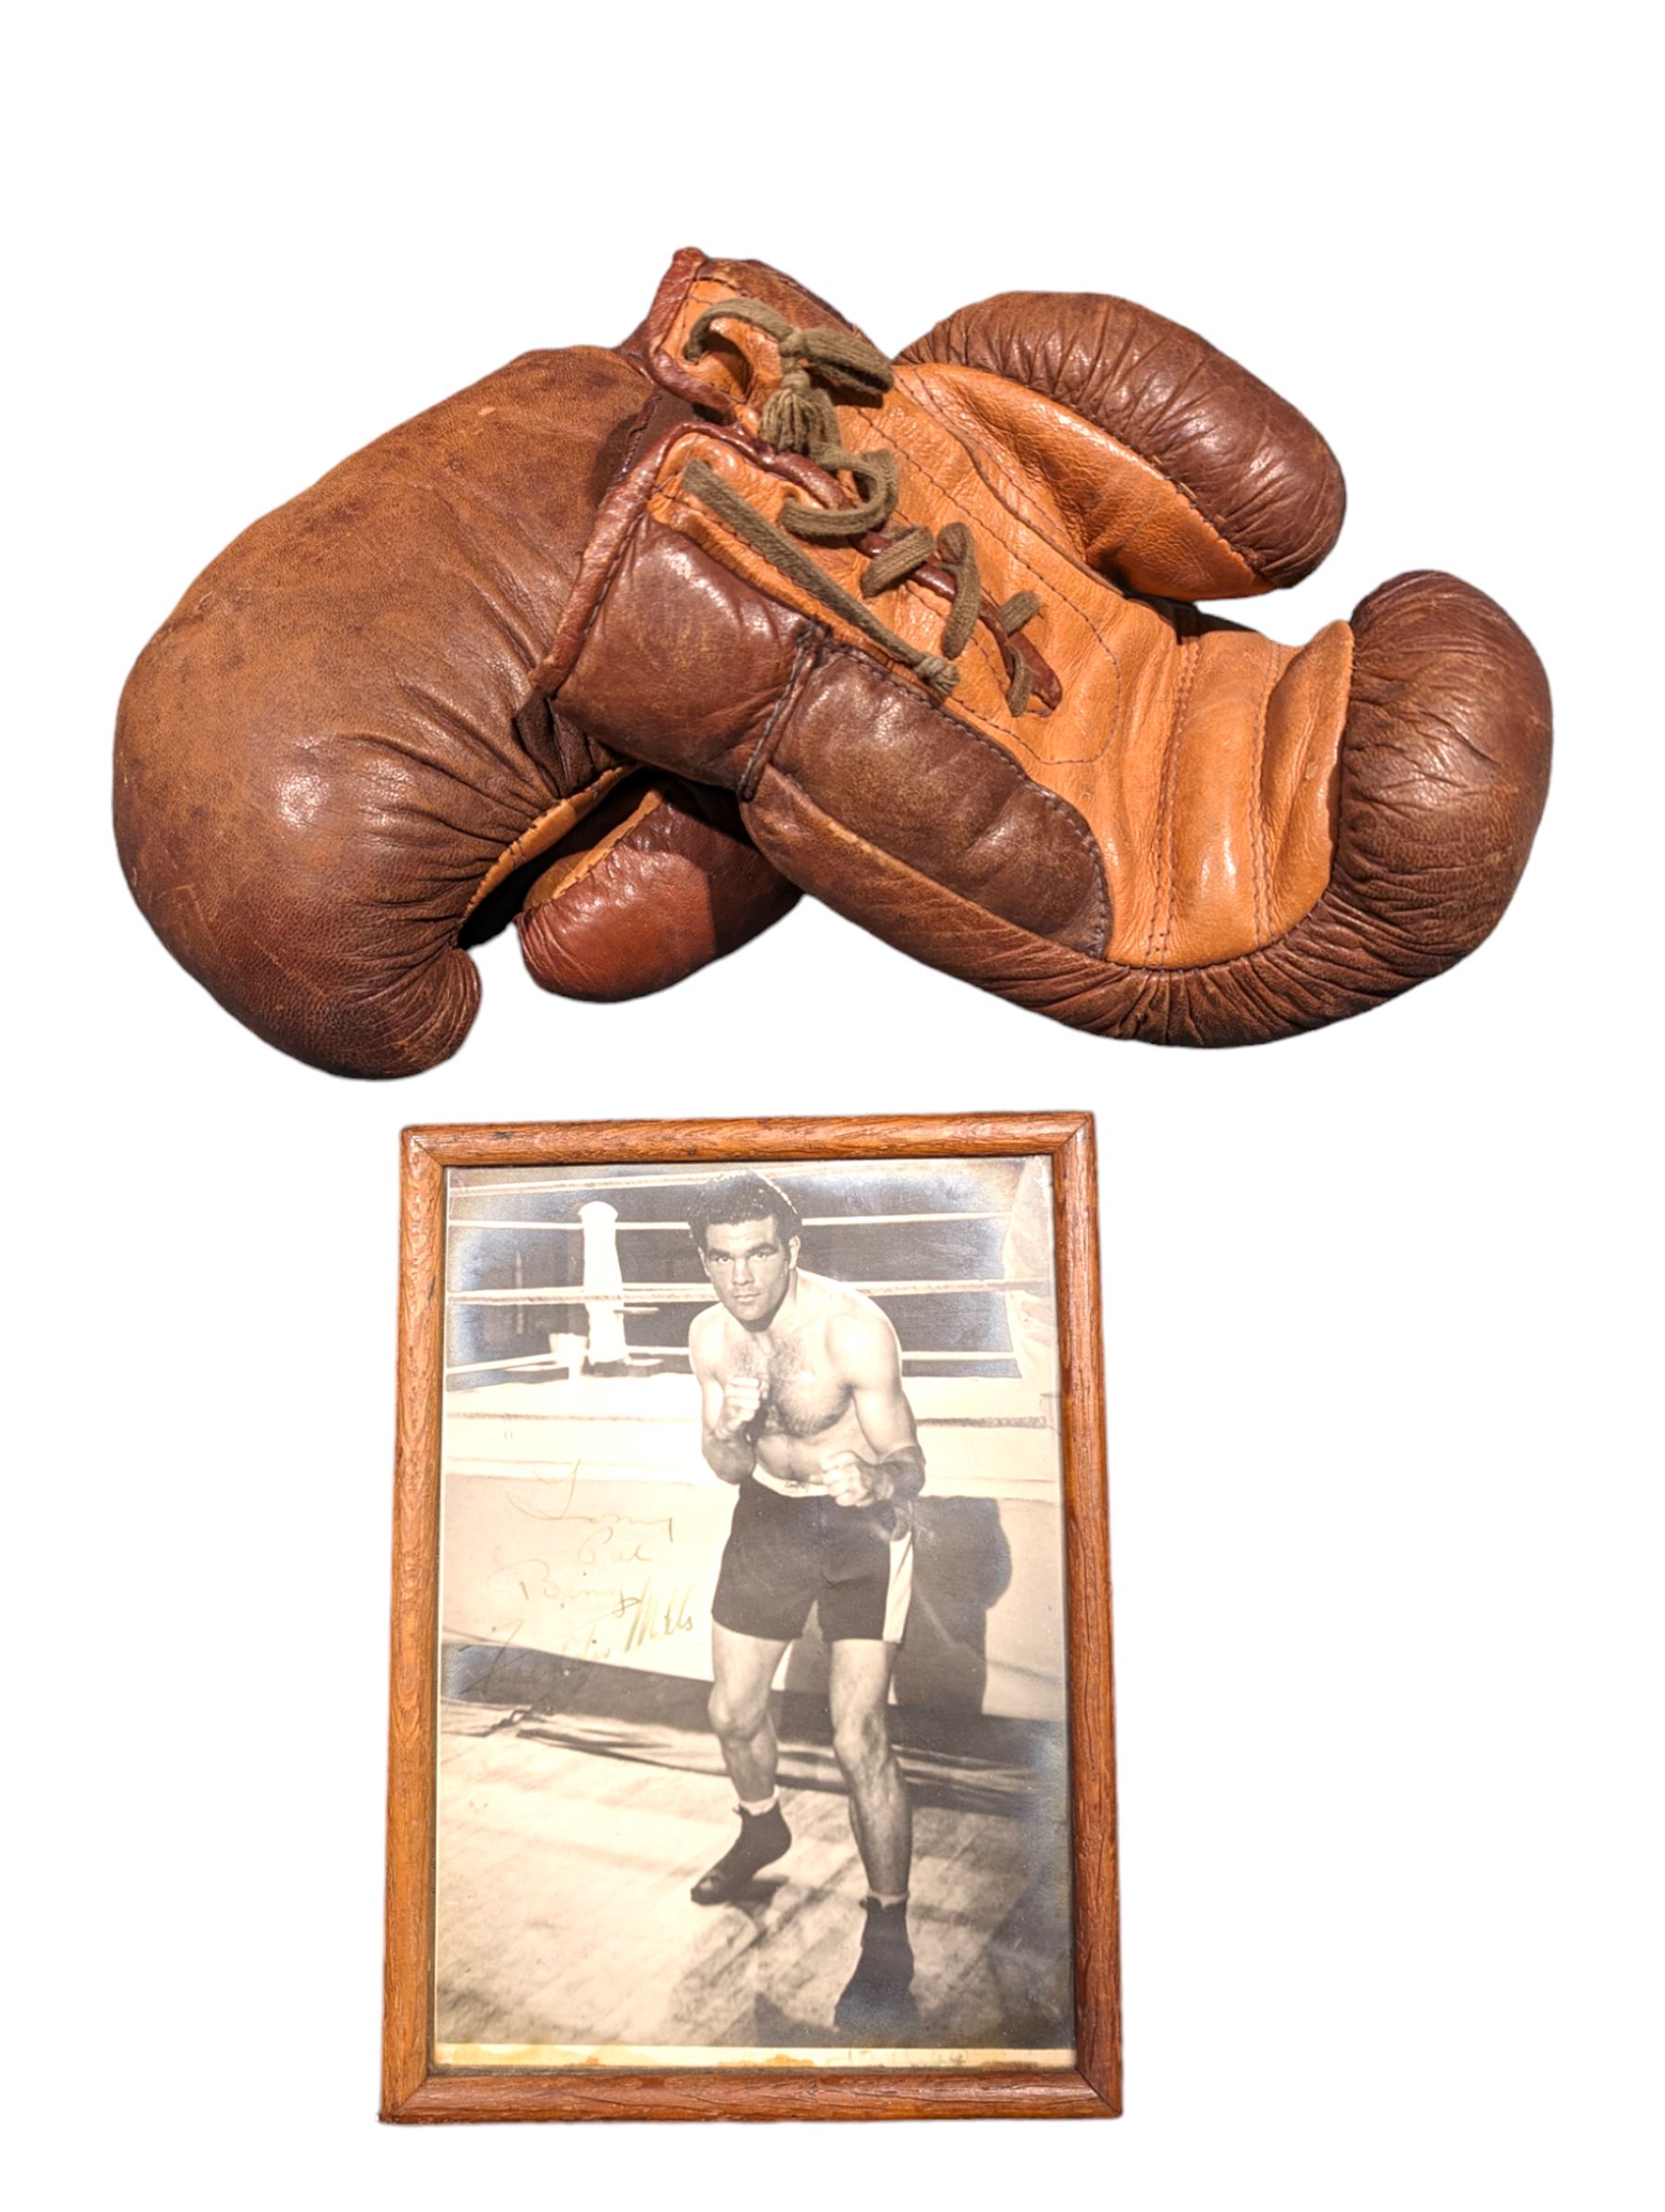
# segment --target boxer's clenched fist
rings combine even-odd
[[[828,1456],[821,1460],[822,1479],[836,1505],[845,1507],[863,1506],[889,1500],[894,1494],[892,1474],[883,1467],[866,1460],[847,1449]]]
[[[743,1436],[758,1414],[762,1396],[761,1383],[757,1376],[742,1374],[729,1377],[724,1382],[721,1415],[711,1432],[720,1441],[734,1441]]]

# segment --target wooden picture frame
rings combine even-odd
[[[1053,1112],[970,1116],[432,1126],[403,1131],[397,1451],[394,1504],[382,2120],[401,2122],[608,2119],[832,2119],[1115,2116],[1120,2109],[1118,1923],[1110,1602],[1095,1164],[1092,1115]],[[1067,1660],[1059,1694],[1068,1723],[1068,1857],[1073,1933],[1073,2060],[1057,2066],[748,2064],[457,2068],[435,2059],[436,1849],[440,1704],[441,1436],[446,1354],[447,1176],[486,1168],[595,1168],[613,1163],[693,1164],[1015,1160],[1034,1155],[1049,1163],[1059,1394],[1054,1422],[1062,1472],[1063,1619]]]

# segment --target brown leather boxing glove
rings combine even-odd
[[[478,974],[465,948],[518,908],[527,966],[549,989],[586,998],[622,997],[672,983],[773,922],[798,895],[749,845],[729,796],[648,773],[549,709],[530,681],[550,641],[605,488],[661,428],[689,414],[626,350],[531,353],[378,440],[236,540],[194,584],[132,670],[120,706],[116,749],[116,824],[122,862],[137,901],[173,953],[233,1013],[271,1043],[335,1073],[390,1076],[422,1070],[456,1050],[477,1009]]]
[[[1298,649],[1198,611],[1189,598],[1259,593],[1308,573],[1340,527],[1343,485],[1329,449],[1296,411],[1195,335],[1124,301],[1018,294],[955,314],[890,365],[836,316],[808,328],[758,296],[754,266],[679,254],[648,320],[648,361],[663,387],[715,417],[670,429],[610,495],[541,680],[558,710],[648,761],[734,789],[757,844],[792,879],[922,959],[1083,1028],[1159,1041],[1218,1045],[1273,1038],[1356,1013],[1454,964],[1494,927],[1523,867],[1548,783],[1549,699],[1536,655],[1500,608],[1449,575],[1400,576]],[[674,687],[664,682],[654,641],[678,640]]]

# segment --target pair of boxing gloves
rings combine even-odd
[[[1548,780],[1548,691],[1532,646],[1498,606],[1449,575],[1400,576],[1297,649],[1199,610],[1194,602],[1263,594],[1307,576],[1335,542],[1345,505],[1340,470],[1316,431],[1265,387],[1192,333],[1128,302],[1088,295],[1009,294],[950,316],[891,363],[832,310],[774,270],[682,252],[623,346],[529,354],[371,445],[235,541],[194,584],[134,668],[117,717],[116,818],[122,862],[142,911],[181,963],[262,1038],[323,1068],[367,1076],[413,1074],[455,1051],[475,1014],[479,981],[466,945],[513,911],[531,973],[552,991],[607,1000],[661,988],[744,942],[809,891],[919,958],[1094,1033],[1203,1045],[1268,1040],[1361,1011],[1458,961],[1494,927],[1525,863]]]

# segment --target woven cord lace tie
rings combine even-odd
[[[922,526],[904,531],[874,551],[859,579],[860,597],[847,591],[806,551],[803,544],[851,544],[884,529],[900,496],[897,463],[889,452],[851,452],[842,443],[832,395],[858,404],[880,401],[894,381],[891,363],[857,334],[832,326],[796,327],[766,302],[737,297],[713,305],[697,318],[684,348],[685,358],[697,361],[708,349],[710,327],[720,318],[751,323],[775,342],[783,365],[782,380],[761,409],[760,435],[779,450],[803,454],[830,475],[853,477],[862,497],[843,508],[817,509],[788,500],[773,522],[702,461],[690,462],[683,479],[686,489],[772,566],[919,675],[935,692],[945,696],[960,680],[958,666],[980,618],[1009,642],[1042,608],[1029,591],[987,608],[970,531],[956,521],[935,535]],[[940,562],[954,580],[954,595],[936,654],[919,650],[884,623],[866,602],[900,584],[930,562]],[[1008,645],[1008,708],[1018,716],[1029,703],[1033,679],[1029,661]]]

